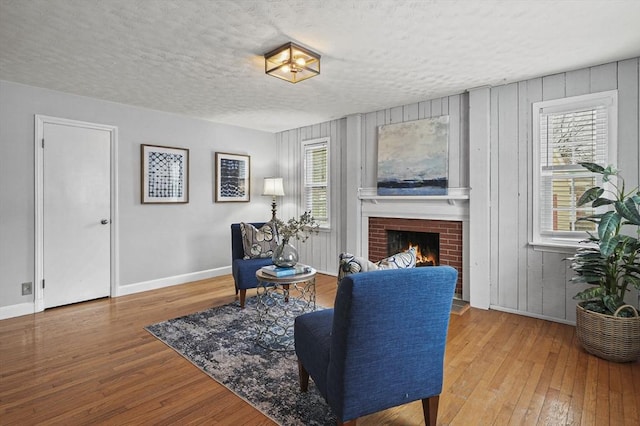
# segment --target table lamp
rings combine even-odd
[[[264,180],[263,191],[262,195],[267,196],[272,196],[272,220],[276,220],[276,206],[277,208],[276,200],[276,196],[284,196],[283,183],[283,178],[279,177],[265,177]]]

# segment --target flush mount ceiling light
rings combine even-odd
[[[265,54],[265,70],[266,74],[294,83],[316,76],[320,73],[320,55],[310,50],[290,42],[272,51]]]

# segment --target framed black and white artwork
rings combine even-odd
[[[142,184],[141,193],[141,200],[142,204],[181,203],[188,203],[189,197],[189,150],[184,148],[169,147],[143,144],[141,148],[141,180]]]
[[[246,202],[250,201],[250,157],[247,155],[215,152],[215,202]]]

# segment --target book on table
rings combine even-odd
[[[297,264],[292,267],[279,267],[275,265],[270,265],[262,267],[261,270],[264,273],[276,277],[282,277],[306,273],[311,271],[310,267],[301,264]]]

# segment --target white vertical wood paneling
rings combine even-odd
[[[499,148],[497,152],[498,188],[500,195],[496,212],[498,224],[498,259],[507,259],[518,252],[518,243],[517,232],[519,215],[513,213],[518,212],[518,180],[513,178],[519,175],[518,170],[518,118],[517,114],[518,98],[518,86],[514,83],[499,88],[498,97],[499,112],[498,121],[498,138]],[[518,283],[517,262],[500,261],[498,267],[498,305],[516,310],[518,306]],[[514,285],[501,285],[510,281]]]
[[[466,166],[468,160],[467,133],[462,133],[459,129],[466,129],[466,124],[459,122],[467,115],[461,113],[461,98],[467,95],[455,95],[450,98],[441,98],[368,113],[362,116],[360,136],[363,141],[347,141],[347,119],[334,120],[284,132],[277,134],[278,151],[283,160],[278,168],[285,179],[285,196],[278,211],[278,216],[283,219],[299,215],[302,198],[302,180],[301,145],[302,141],[326,136],[330,137],[330,174],[331,182],[330,195],[332,224],[330,233],[325,231],[298,245],[301,261],[311,264],[319,270],[331,273],[336,273],[338,253],[343,250],[343,239],[339,232],[346,224],[345,213],[348,194],[342,188],[347,175],[346,171],[355,168],[360,171],[361,183],[363,187],[375,187],[377,179],[377,139],[379,126],[450,113],[450,169],[454,171],[450,179],[455,182],[455,186],[468,187],[468,180],[461,180],[461,176],[468,177]],[[361,145],[361,164],[348,163],[350,156],[345,156],[347,142]]]
[[[442,112],[442,100],[440,99],[435,99],[431,101],[431,117],[435,117],[447,114]]]
[[[403,112],[403,121],[413,121],[418,119],[419,117],[419,108],[417,103],[413,104],[411,104],[404,107]]]
[[[610,90],[613,90],[617,88],[617,62],[613,62],[611,63],[605,64],[591,68],[590,72],[591,78],[591,92],[593,93]]]
[[[567,255],[563,253],[547,252],[543,252],[543,315],[551,318],[566,319],[566,266],[565,259]]]
[[[491,90],[490,117],[491,117],[490,140],[490,150],[491,154],[490,161],[490,188],[491,192],[490,197],[491,212],[490,219],[490,229],[491,233],[490,244],[491,259],[490,272],[491,281],[490,296],[491,304],[500,306],[499,297],[499,288],[501,284],[499,280],[499,266],[501,262],[512,260],[510,259],[501,259],[498,254],[499,252],[499,239],[500,235],[498,210],[501,196],[499,189],[499,156],[496,154],[500,151],[499,128],[500,125],[499,114],[500,107],[499,102],[499,95],[501,87]]]
[[[469,129],[470,125],[469,108],[469,94],[464,94],[459,96],[458,95],[459,103],[458,109],[459,113],[459,131],[458,136],[460,141],[458,150],[460,158],[459,166],[458,187],[470,187],[469,170],[469,160],[470,142],[469,144],[470,133]]]
[[[400,106],[399,107],[395,107],[390,109],[389,112],[390,119],[390,123],[399,123],[404,121],[403,118],[403,108],[404,107]]]
[[[444,97],[442,98],[441,99],[441,115],[445,115],[449,114],[449,101],[450,97]]]
[[[590,93],[590,69],[585,69],[577,70],[566,73],[566,96],[568,97],[582,95]]]
[[[618,156],[617,162],[618,168],[622,171],[627,187],[632,188],[638,185],[638,159],[640,155],[638,143],[639,129],[638,131],[639,101],[639,91],[638,78],[639,72],[638,59],[626,60],[620,63],[618,69],[618,82],[619,86],[618,97],[618,152],[625,154]]]
[[[543,88],[543,100],[549,100],[561,98],[565,97],[565,74],[556,74],[549,76],[542,78]]]
[[[364,119],[364,128],[363,132],[364,138],[368,143],[363,143],[362,146],[365,154],[363,157],[363,164],[359,165],[362,170],[362,185],[365,187],[374,187],[376,184],[376,170],[372,167],[368,167],[366,166],[376,164],[377,154],[377,123],[378,113],[376,112],[365,114]]]
[[[431,116],[431,102],[429,101],[424,101],[419,103],[419,116],[421,119],[426,118],[430,118]]]
[[[310,264],[320,271],[335,274],[337,265],[339,230],[344,219],[341,215],[341,189],[342,171],[341,156],[346,134],[344,130],[346,119],[340,119],[282,132],[276,135],[277,145],[277,151],[282,159],[279,165],[279,169],[285,181],[285,194],[278,210],[278,217],[287,221],[290,217],[299,216],[302,212],[303,198],[302,187],[303,180],[302,141],[324,137],[329,137],[329,152],[330,182],[329,193],[330,201],[331,229],[322,231],[305,242],[294,243],[300,255],[301,262]]]
[[[368,113],[361,115],[361,164],[342,164],[345,152],[342,144],[347,143],[346,119],[334,121],[280,133],[277,138],[279,155],[283,160],[279,170],[287,182],[283,211],[290,215],[300,213],[294,208],[300,199],[300,141],[328,135],[331,139],[332,216],[338,221],[342,214],[345,196],[336,186],[349,168],[359,167],[362,187],[375,187],[377,172],[377,126],[449,114],[450,118],[449,177],[451,186],[468,187],[470,177],[487,175],[487,195],[483,200],[475,199],[471,190],[470,215],[475,202],[487,202],[487,242],[489,263],[486,268],[490,283],[489,302],[493,307],[568,322],[575,320],[575,302],[572,297],[581,287],[569,281],[573,273],[565,259],[570,253],[536,251],[526,244],[532,239],[533,214],[532,209],[532,155],[533,151],[531,106],[534,102],[615,89],[619,91],[619,123],[618,166],[627,172],[628,184],[635,185],[640,179],[640,153],[638,149],[640,129],[639,108],[640,66],[639,58],[547,76],[489,89],[485,98],[478,97],[477,110],[469,112],[469,98],[466,94],[440,98]],[[334,273],[341,238],[337,222],[332,230],[305,243],[304,259],[321,270]],[[469,140],[472,123],[482,123],[483,108],[489,124],[487,142],[490,155],[484,170],[479,169],[481,163],[473,161]],[[473,240],[474,216],[470,220],[470,240]],[[361,223],[363,233],[367,224]]]
[[[622,172],[628,189],[638,186],[640,179],[640,169],[639,165],[640,157],[639,137],[640,133],[640,98],[640,60],[637,58],[623,61],[618,64],[618,112],[619,116],[618,125],[618,167]],[[626,299],[629,303],[640,304],[637,292],[634,288]]]
[[[640,151],[639,147],[640,125],[639,111],[640,63],[638,58],[547,76],[517,83],[517,99],[514,104],[510,86],[492,87],[490,108],[491,132],[491,226],[491,302],[494,307],[567,322],[575,322],[575,294],[586,287],[569,281],[574,274],[566,258],[572,255],[571,250],[564,253],[534,250],[525,243],[532,238],[533,221],[532,202],[533,151],[531,106],[534,102],[609,90],[618,89],[618,168],[631,170],[631,185],[636,185],[640,178]],[[637,294],[630,297],[630,302],[637,303]],[[517,176],[516,187],[508,179]],[[517,142],[511,139],[515,128]],[[515,169],[510,158],[517,159]],[[517,235],[517,244],[513,247],[514,235]],[[475,165],[471,162],[471,177]],[[517,308],[513,308],[515,294]],[[513,151],[514,142],[518,150]]]
[[[490,88],[480,88],[469,91],[469,142],[468,164],[473,166],[469,168],[469,179],[471,183],[469,206],[469,247],[464,251],[468,253],[469,265],[469,292],[471,306],[485,309],[490,306],[491,271],[491,242],[490,223],[491,209],[488,201],[491,195],[490,178],[490,117],[487,113],[490,109]]]
[[[448,150],[448,185],[451,187],[460,187],[460,174],[460,168],[466,168],[468,163],[464,162],[461,155],[461,143],[449,143]],[[461,141],[460,130],[461,130],[460,121],[461,117],[460,110],[460,101],[461,95],[451,96],[449,103],[449,137],[450,141]]]
[[[532,185],[531,178],[531,168],[529,165],[531,161],[529,138],[530,138],[530,130],[531,105],[528,99],[528,83],[526,81],[518,83],[518,137],[517,146],[518,152],[517,156],[518,160],[518,208],[517,246],[518,254],[517,272],[518,288],[518,309],[526,309],[529,283],[527,277],[527,259],[528,243],[531,239],[528,231],[530,227],[529,211],[531,210],[531,205],[529,202],[529,189]]]
[[[527,124],[526,124],[528,135],[524,148],[528,153],[531,159],[527,165],[528,169],[527,174],[529,180],[526,184],[527,188],[527,203],[529,207],[527,211],[527,234],[529,241],[533,241],[533,192],[530,190],[533,186],[533,143],[531,139],[533,135],[531,110],[534,103],[542,100],[543,92],[542,77],[526,81],[526,92],[521,92],[522,97],[527,96],[524,101],[527,105]],[[526,258],[527,290],[527,297],[526,304],[519,307],[521,310],[535,314],[542,314],[543,310],[542,265],[542,252],[529,249],[531,248],[527,247]],[[518,263],[522,265],[523,261]]]
[[[575,295],[589,287],[589,285],[582,283],[572,282],[571,278],[575,276],[575,272],[571,268],[570,261],[565,261],[565,276],[567,281],[565,297],[566,313],[566,320],[572,322],[576,322],[576,306],[579,301],[574,299]]]

